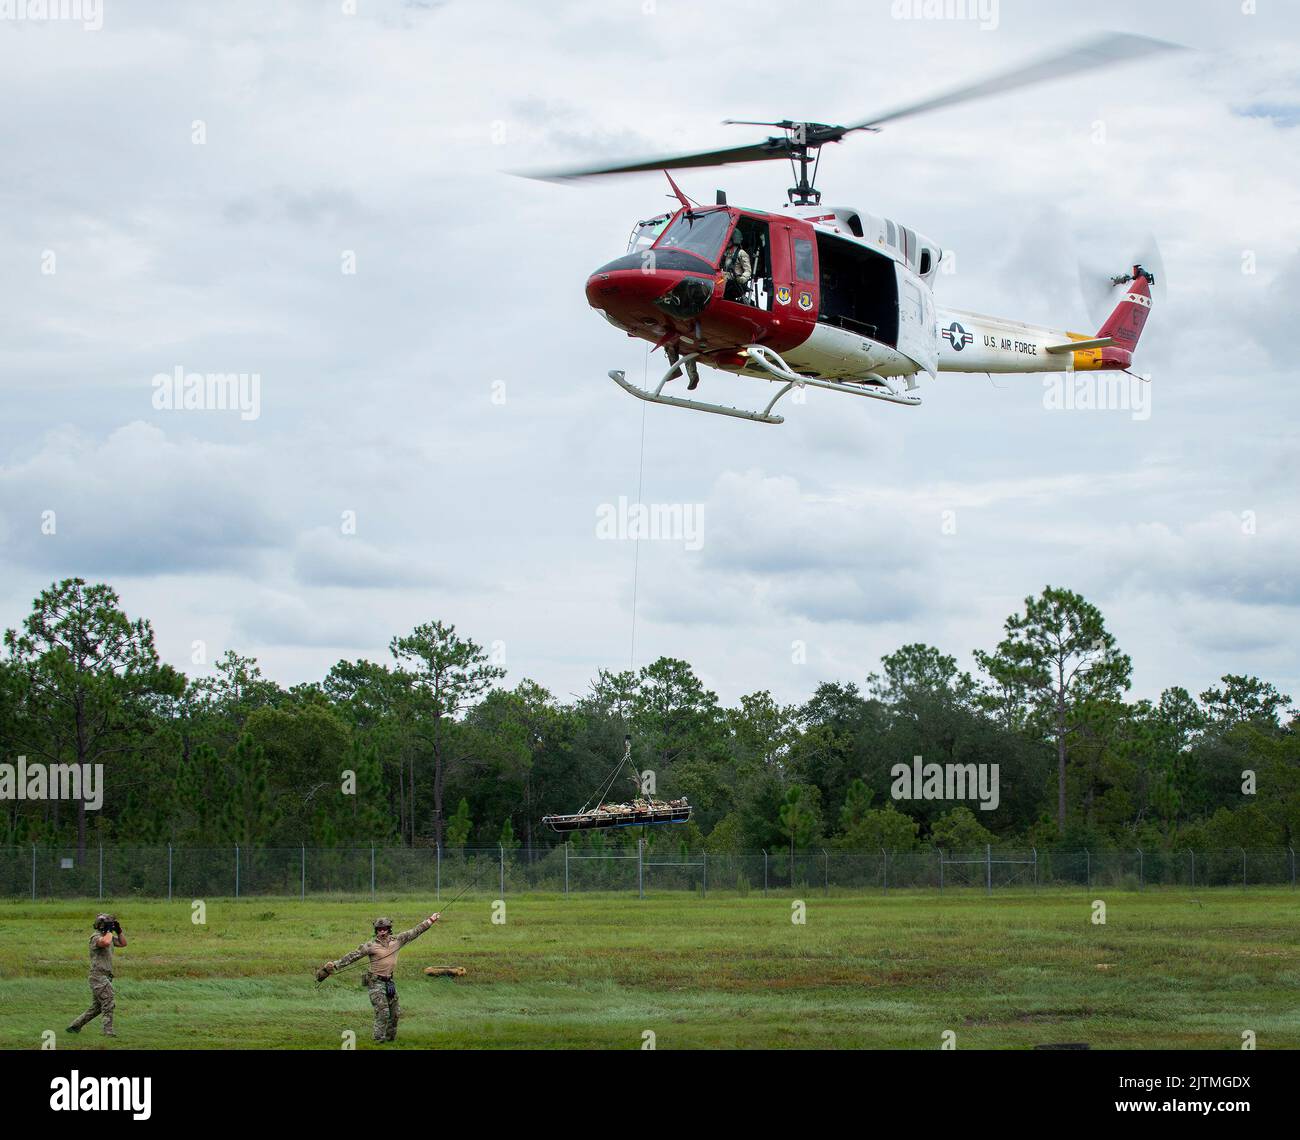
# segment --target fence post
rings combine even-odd
[[[1296,887],[1296,858],[1294,848],[1288,847],[1290,858],[1291,884],[1293,891]]]
[[[827,897],[829,896],[829,856],[827,851],[823,848],[822,850],[824,858],[824,892]]]
[[[505,893],[505,870],[504,845],[499,845],[500,863],[500,892],[503,898]]]
[[[768,891],[768,853],[763,848],[764,872],[764,897],[767,897]],[[35,857],[33,854],[33,868],[35,865]],[[35,881],[33,871],[33,882]]]
[[[1036,847],[1030,847],[1033,855],[1033,863],[1034,885],[1036,891],[1039,886],[1039,876],[1037,852]]]
[[[173,848],[170,842],[168,845],[168,902],[172,901],[173,893]]]
[[[707,850],[702,852],[702,897],[707,898]]]
[[[1195,855],[1193,849],[1188,849],[1189,856],[1191,857],[1191,886],[1195,888]]]
[[[376,897],[376,872],[375,849],[373,843],[370,848],[370,885],[372,900]]]
[[[944,854],[941,848],[938,849],[939,865],[939,888],[942,894],[944,888]]]
[[[235,846],[235,897],[239,899],[240,893],[240,850],[237,843]]]
[[[986,844],[986,893],[991,895],[992,882],[991,871],[991,844]]]
[[[567,898],[569,892],[569,864],[570,842],[566,839],[564,842],[564,892]]]
[[[643,853],[644,839],[640,836],[637,841],[638,847],[637,862],[638,860],[638,885],[639,899],[644,900],[643,871]]]
[[[1242,854],[1242,877],[1243,889],[1245,889],[1247,885],[1247,854],[1244,848],[1241,848]]]
[[[32,847],[31,895],[32,901],[35,901],[37,896],[37,851],[34,843]]]
[[[1086,886],[1090,888],[1091,880],[1090,851],[1085,848],[1086,870]]]
[[[303,843],[301,850],[301,897],[305,902],[306,863],[306,854],[305,843]]]
[[[103,846],[101,841],[98,851],[99,860],[98,873],[99,879],[98,896],[101,901],[104,896],[104,875]]]
[[[1137,853],[1139,857],[1139,890],[1144,889],[1144,854],[1141,848],[1137,848]]]
[[[435,844],[435,896],[437,901],[441,902],[441,843]]]
[[[882,860],[883,889],[886,896],[888,891],[888,853],[883,847],[881,848]]]

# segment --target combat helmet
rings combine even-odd
[[[93,926],[97,930],[103,932],[110,930],[115,925],[116,920],[114,915],[107,913],[101,913],[96,916]]]
[[[386,928],[391,931],[393,926],[392,921],[385,917],[379,917],[374,920],[373,927],[376,933],[382,928]]]

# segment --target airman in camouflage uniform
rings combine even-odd
[[[324,971],[332,973],[349,965],[363,957],[369,957],[369,967],[362,977],[362,984],[367,989],[374,1011],[373,1034],[377,1044],[396,1040],[398,1022],[401,1015],[393,974],[399,950],[429,929],[441,916],[435,912],[414,927],[396,935],[392,935],[392,921],[386,918],[377,918],[374,923],[375,937],[337,960],[325,964]]]
[[[79,1033],[82,1027],[96,1017],[102,1015],[102,1031],[105,1036],[115,1036],[113,1025],[115,1001],[112,983],[113,976],[112,947],[124,948],[128,944],[119,922],[110,914],[100,914],[95,918],[94,931],[89,942],[90,956],[89,984],[92,996],[92,1005],[66,1028],[68,1033]]]
[[[738,227],[733,233],[730,243],[722,261],[722,270],[725,280],[724,299],[748,303],[747,291],[752,275],[752,265],[750,257],[743,245],[743,235]]]

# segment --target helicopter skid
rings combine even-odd
[[[908,406],[915,406],[921,403],[920,397],[899,392],[883,377],[873,374],[860,382],[834,381],[795,373],[775,351],[760,345],[750,345],[740,351],[752,362],[746,367],[753,367],[767,374],[766,378],[783,385],[762,411],[753,411],[693,399],[663,395],[664,386],[682,373],[688,363],[694,362],[699,354],[683,356],[671,365],[652,393],[628,381],[623,370],[611,370],[607,375],[629,394],[648,402],[771,424],[783,424],[784,417],[773,413],[774,406],[795,387],[811,386],[841,393],[865,397]]]
[[[618,385],[630,394],[648,402],[745,419],[761,423],[780,424],[784,422],[784,416],[770,414],[772,407],[794,384],[789,384],[779,391],[763,412],[752,411],[690,399],[663,395],[660,391],[650,392],[635,385],[627,380],[623,371],[611,370],[608,374]]]

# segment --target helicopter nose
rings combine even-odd
[[[586,292],[588,301],[593,307],[608,309],[612,305],[619,307],[651,303],[674,284],[676,275],[669,281],[664,274],[642,273],[639,269],[615,268],[604,266],[592,273],[587,281]]]
[[[658,269],[648,271],[639,261],[633,267],[616,262],[600,268],[589,277],[586,288],[587,303],[625,327],[661,325],[667,317],[693,317],[699,314],[712,298],[714,287],[713,279],[699,275]]]

